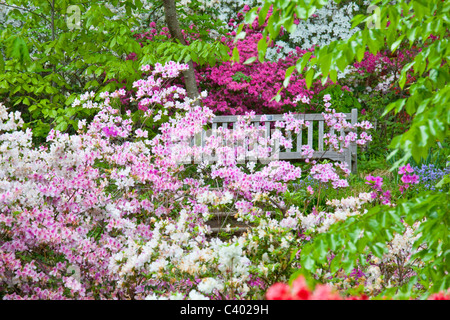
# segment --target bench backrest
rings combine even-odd
[[[324,117],[322,114],[297,114],[293,117],[297,119],[302,119],[309,122],[308,128],[301,131],[296,136],[292,137],[289,131],[285,132],[285,137],[293,139],[292,149],[279,148],[281,147],[275,144],[274,149],[278,151],[278,160],[299,160],[307,158],[301,152],[301,146],[307,145],[314,150],[313,159],[328,159],[336,161],[346,161],[353,173],[356,173],[357,165],[356,159],[357,151],[356,144],[352,143],[349,148],[345,148],[343,154],[332,150],[324,150],[324,136],[326,133]],[[251,122],[258,126],[264,124],[266,137],[270,137],[271,127],[271,123],[277,121],[283,121],[283,115],[279,114],[273,115],[265,115],[265,120],[261,121],[262,114],[254,116]],[[211,128],[213,132],[220,127],[229,128],[233,127],[238,120],[238,116],[215,116]],[[344,113],[348,122],[349,119],[352,124],[356,124],[358,115],[357,109],[352,109],[350,113]],[[346,133],[344,130],[340,130],[340,136],[345,137]],[[204,139],[204,134],[196,144],[199,142],[203,145]],[[317,129],[317,135],[314,140],[314,133]],[[327,132],[334,133],[333,128]]]

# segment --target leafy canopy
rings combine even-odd
[[[315,79],[337,82],[337,71],[343,71],[356,60],[360,62],[364,57],[365,52],[375,53],[387,50],[394,52],[402,46],[416,47],[420,49],[413,61],[405,65],[398,80],[399,86],[403,89],[407,82],[408,73],[414,75],[415,80],[409,82],[409,95],[387,105],[384,115],[392,111],[398,113],[403,110],[413,117],[412,126],[405,132],[395,137],[389,145],[393,150],[390,156],[401,155],[400,160],[393,164],[392,171],[412,158],[418,163],[428,155],[430,148],[438,142],[449,138],[450,109],[449,96],[449,66],[450,48],[448,40],[450,2],[439,0],[419,0],[403,1],[375,0],[371,3],[373,9],[366,15],[358,15],[353,18],[353,27],[365,24],[364,28],[346,40],[335,41],[326,46],[316,47],[314,51],[303,56],[286,73],[285,88],[295,67],[299,73],[304,72],[308,88]],[[388,249],[387,245],[393,238],[395,233],[402,233],[405,229],[404,222],[409,225],[421,221],[413,249],[423,248],[414,252],[411,260],[419,258],[425,263],[423,267],[414,269],[416,276],[410,278],[400,292],[385,292],[381,294],[396,293],[408,297],[413,287],[421,287],[427,294],[449,288],[450,235],[449,228],[450,197],[446,187],[450,181],[448,174],[437,186],[447,192],[422,192],[413,199],[400,201],[395,207],[378,206],[361,215],[352,217],[344,222],[333,225],[328,232],[319,235],[302,248],[301,258],[302,266],[300,273],[314,273],[317,268],[328,267],[333,275],[342,268],[348,273],[359,263],[365,263],[369,254],[382,258]],[[261,26],[272,10],[258,47],[260,61],[264,58],[266,49],[279,34],[282,27],[289,32],[295,31],[294,14],[301,19],[306,19],[327,3],[327,0],[294,0],[290,1],[267,0],[261,10],[253,9],[248,12],[245,21],[250,24],[257,17]],[[242,24],[236,37],[243,37]],[[328,260],[330,251],[335,255],[330,264]]]
[[[321,77],[323,83],[329,80],[337,82],[337,71],[343,72],[347,66],[356,61],[360,62],[364,57],[365,52],[369,51],[374,54],[387,49],[394,53],[403,44],[421,48],[415,59],[404,67],[398,80],[401,88],[405,87],[408,70],[417,79],[409,85],[410,95],[387,105],[384,115],[393,110],[397,113],[403,110],[414,117],[411,128],[403,134],[394,138],[390,146],[394,149],[390,157],[402,151],[402,158],[396,163],[396,167],[407,162],[412,156],[417,163],[426,156],[431,146],[449,137],[450,109],[448,80],[450,79],[448,60],[450,56],[450,49],[448,37],[450,2],[440,0],[424,0],[396,1],[394,5],[388,0],[374,0],[371,4],[372,8],[368,15],[361,14],[354,17],[352,27],[365,23],[365,27],[346,40],[335,41],[326,46],[316,47],[314,52],[306,54],[297,61],[295,68],[300,72],[305,72],[306,83],[309,88],[314,80]],[[256,7],[246,14],[246,23],[250,23],[257,16],[261,25],[266,19],[270,8],[273,10],[258,46],[260,59],[262,59],[269,44],[267,40],[272,41],[278,36],[282,27],[291,32],[295,31],[294,14],[301,19],[306,19],[328,2],[327,0],[295,0],[291,1],[267,0],[259,12]],[[285,87],[288,83],[290,75],[294,68],[290,68],[286,75]],[[236,37],[243,37],[241,27]],[[339,4],[342,0],[335,0]]]

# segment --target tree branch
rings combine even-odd
[[[163,6],[164,4],[166,22],[171,35],[175,39],[179,40],[181,44],[186,45],[187,44],[184,38],[177,18],[175,0],[163,0]],[[192,60],[188,61],[189,69],[183,72],[185,83],[186,88],[189,98],[193,99],[199,96],[197,85],[195,77],[194,69]]]

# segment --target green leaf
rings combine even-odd
[[[400,45],[404,38],[405,38],[405,34],[402,34],[398,39],[398,40],[394,42],[391,46],[391,51],[394,52],[395,52]]]
[[[318,64],[320,65],[321,70],[323,78],[327,79],[331,63],[331,61],[332,55],[329,53],[323,57],[319,58]]]
[[[384,253],[386,250],[386,245],[383,243],[378,242],[371,246],[370,247],[371,251],[375,254],[374,255],[380,258],[382,258]]]
[[[264,58],[266,54],[267,46],[268,46],[266,40],[265,36],[263,34],[263,37],[259,40],[257,45],[258,55],[259,61],[262,62],[264,61]]]
[[[232,52],[232,61],[236,63],[239,63],[240,59],[239,52],[237,48],[238,47],[234,47],[233,51]]]
[[[342,260],[342,266],[344,270],[345,274],[350,274],[351,272],[355,267],[355,261],[352,259],[345,259],[347,260]]]
[[[383,117],[385,116],[394,109],[395,109],[396,114],[402,110],[406,103],[407,99],[399,99],[394,102],[389,104],[385,109],[385,110],[381,116]]]
[[[357,14],[359,15],[354,16],[352,20],[352,24],[351,29],[353,29],[360,24],[366,19],[366,16],[361,14]]]
[[[286,70],[285,75],[285,79],[283,83],[283,86],[286,88],[289,84],[289,82],[292,72],[295,70],[296,66],[292,66],[287,69]]]
[[[299,74],[300,74],[304,71],[303,70],[308,62],[312,54],[312,52],[308,51],[310,52],[305,53],[302,57],[297,60],[296,67]]]
[[[313,82],[313,77],[315,72],[314,69],[311,68],[307,73],[305,78],[307,87],[308,89],[311,88],[312,80]]]
[[[337,83],[337,71],[334,69],[333,68],[330,72],[329,76],[330,76],[331,81],[334,81],[332,82]]]
[[[365,55],[365,46],[361,46],[357,48],[356,55],[357,61],[360,62],[362,61]]]
[[[313,271],[315,264],[314,259],[309,255],[307,255],[302,261],[302,268],[303,266],[306,270]]]
[[[251,57],[247,59],[243,64],[250,64],[254,62],[255,60],[256,62],[257,57]]]
[[[447,184],[450,184],[450,175],[448,174],[446,175],[437,183],[435,187],[438,188],[440,188]]]

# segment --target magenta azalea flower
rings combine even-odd
[[[400,168],[398,172],[398,174],[403,174],[407,172],[410,173],[414,172],[414,169],[411,167],[409,163],[405,166],[401,167]]]

